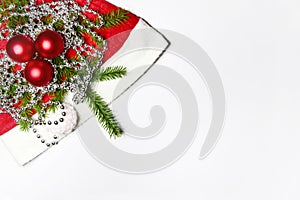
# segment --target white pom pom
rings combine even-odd
[[[51,125],[47,125],[47,131],[48,131],[54,134],[67,134],[72,132],[75,128],[77,124],[77,121],[78,117],[75,109],[69,104],[64,103],[63,105],[64,109],[60,109],[58,110],[54,113],[52,113],[48,116],[47,121],[51,121]]]

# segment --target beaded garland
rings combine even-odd
[[[0,113],[6,113],[11,115],[17,123],[21,120],[29,123],[32,125],[43,122],[43,116],[49,106],[61,103],[51,100],[43,103],[39,112],[40,115],[37,121],[27,117],[22,116],[22,112],[29,110],[34,110],[36,104],[42,101],[45,95],[61,90],[70,91],[74,93],[73,101],[77,104],[83,102],[87,88],[90,83],[93,73],[101,63],[103,55],[107,48],[106,42],[103,38],[80,22],[84,21],[89,23],[89,25],[99,29],[104,23],[102,16],[96,12],[88,9],[88,4],[82,7],[72,0],[63,0],[37,5],[32,1],[23,7],[25,12],[10,12],[9,16],[3,16],[1,21],[5,21],[12,17],[17,17],[22,16],[27,22],[12,28],[7,27],[1,30],[0,39],[9,41],[13,36],[25,36],[30,38],[34,41],[37,39],[38,35],[46,30],[55,31],[62,35],[64,40],[64,48],[62,53],[58,56],[54,58],[42,58],[53,66],[53,77],[50,83],[44,86],[38,86],[30,84],[28,80],[24,77],[23,72],[29,62],[21,62],[11,59],[6,50],[1,50],[0,69],[0,106],[1,108]],[[70,80],[58,81],[58,70],[64,67],[70,68],[77,72]],[[87,33],[100,42],[95,45],[87,44],[84,37],[77,32],[85,28]],[[26,105],[18,106],[20,99],[29,93],[30,97]],[[97,23],[91,21],[85,17],[82,13],[89,13],[97,17]],[[70,49],[76,51],[77,59],[68,59],[67,54]],[[18,83],[13,94],[7,94],[7,92],[14,83]],[[47,21],[39,20],[51,16],[51,21]],[[16,71],[12,70],[13,65],[21,68]],[[15,5],[11,5],[7,10],[15,9]],[[33,60],[40,56],[36,51]],[[60,25],[64,27],[56,27]],[[57,60],[61,61],[58,64]]]

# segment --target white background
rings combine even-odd
[[[141,200],[164,199],[217,200],[221,199],[240,200],[267,199],[278,200],[284,199],[295,200],[300,198],[299,190],[300,180],[300,137],[299,133],[300,93],[299,89],[300,61],[300,2],[296,0],[204,0],[196,1],[188,0],[177,2],[170,0],[129,0],[113,0],[112,3],[124,7],[145,18],[155,27],[169,29],[185,34],[202,46],[213,60],[219,71],[224,83],[227,100],[227,118],[222,138],[211,155],[203,161],[197,160],[202,142],[203,136],[199,136],[185,156],[169,168],[153,174],[143,175],[131,175],[118,173],[101,165],[92,158],[81,145],[78,137],[73,135],[26,167],[18,167],[2,143],[0,143],[0,200],[73,199],[96,199],[115,200],[120,199]]]

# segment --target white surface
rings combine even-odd
[[[300,104],[299,82],[300,66],[299,54],[300,50],[300,2],[295,0],[254,0],[250,1],[240,0],[204,0],[198,1],[188,0],[179,3],[169,0],[162,1],[114,0],[113,3],[128,8],[145,18],[156,27],[171,29],[189,36],[202,46],[214,61],[223,79],[226,90],[228,107],[227,119],[222,138],[213,153],[203,161],[196,160],[199,154],[202,136],[198,137],[193,146],[181,160],[169,168],[158,173],[138,176],[121,174],[104,167],[91,158],[81,145],[77,136],[73,135],[32,163],[24,168],[17,166],[4,146],[0,142],[0,200],[70,199],[74,200],[89,199],[117,200],[121,199],[140,200],[164,199],[179,200],[183,199],[196,200],[217,200],[221,199],[240,200],[266,199],[279,200],[286,199],[299,200],[300,168],[299,122]],[[200,108],[205,107],[205,101],[201,103]],[[205,93],[203,87],[199,92]],[[206,131],[201,129],[201,134]]]

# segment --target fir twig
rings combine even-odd
[[[48,24],[52,23],[53,19],[53,17],[50,13],[49,15],[41,17],[41,21],[46,25],[50,25]]]
[[[113,138],[119,137],[121,136],[123,132],[111,110],[106,102],[94,91],[89,87],[87,91],[86,101],[89,105],[89,106],[96,116],[99,122],[108,133],[109,133],[110,137],[115,137]]]
[[[15,5],[15,6],[17,9],[26,5],[29,4],[29,0],[1,0],[0,3],[0,9],[5,9],[9,8],[10,5]]]
[[[11,97],[12,96],[13,96],[18,86],[14,84],[12,84],[9,89],[6,93],[7,95]]]
[[[61,57],[59,56],[53,59],[52,60],[53,64],[58,65],[59,66],[64,64],[64,59]]]
[[[65,27],[64,22],[63,20],[60,20],[56,21],[53,25],[53,27],[57,30],[63,31],[64,29],[64,25]]]
[[[50,100],[57,102],[61,102],[59,103],[63,102],[65,96],[68,91],[67,90],[59,89],[52,94],[50,95],[55,96]]]
[[[20,119],[18,123],[20,126],[21,131],[29,131],[30,123],[29,121],[21,120]],[[30,120],[33,114],[33,111],[29,109],[23,111],[19,114],[23,117],[29,120]]]
[[[125,23],[128,20],[129,16],[128,17],[129,12],[122,9],[117,9],[117,10],[109,12],[108,14],[103,15],[103,20],[104,18],[105,24],[104,23],[103,28],[109,28],[113,27],[118,26]]]
[[[23,25],[28,22],[29,22],[29,17],[27,16],[15,15],[17,16],[10,16],[12,17],[8,18],[8,22],[7,26],[10,28],[15,28],[19,25]]]
[[[38,103],[34,105],[34,108],[36,112],[40,115],[41,113],[42,108],[42,104],[39,100],[39,102],[36,102]]]
[[[22,99],[21,100],[22,103],[21,104],[22,107],[26,106],[29,102],[31,100],[31,96],[29,92],[25,92],[23,95]]]
[[[93,82],[96,81],[104,81],[113,80],[115,79],[124,77],[127,73],[127,71],[125,67],[121,66],[117,66],[115,67],[108,67],[103,70],[101,68],[96,70],[94,73],[92,80]]]
[[[19,120],[18,124],[19,124],[21,132],[22,131],[28,132],[29,131],[30,123],[30,122],[22,120]]]

